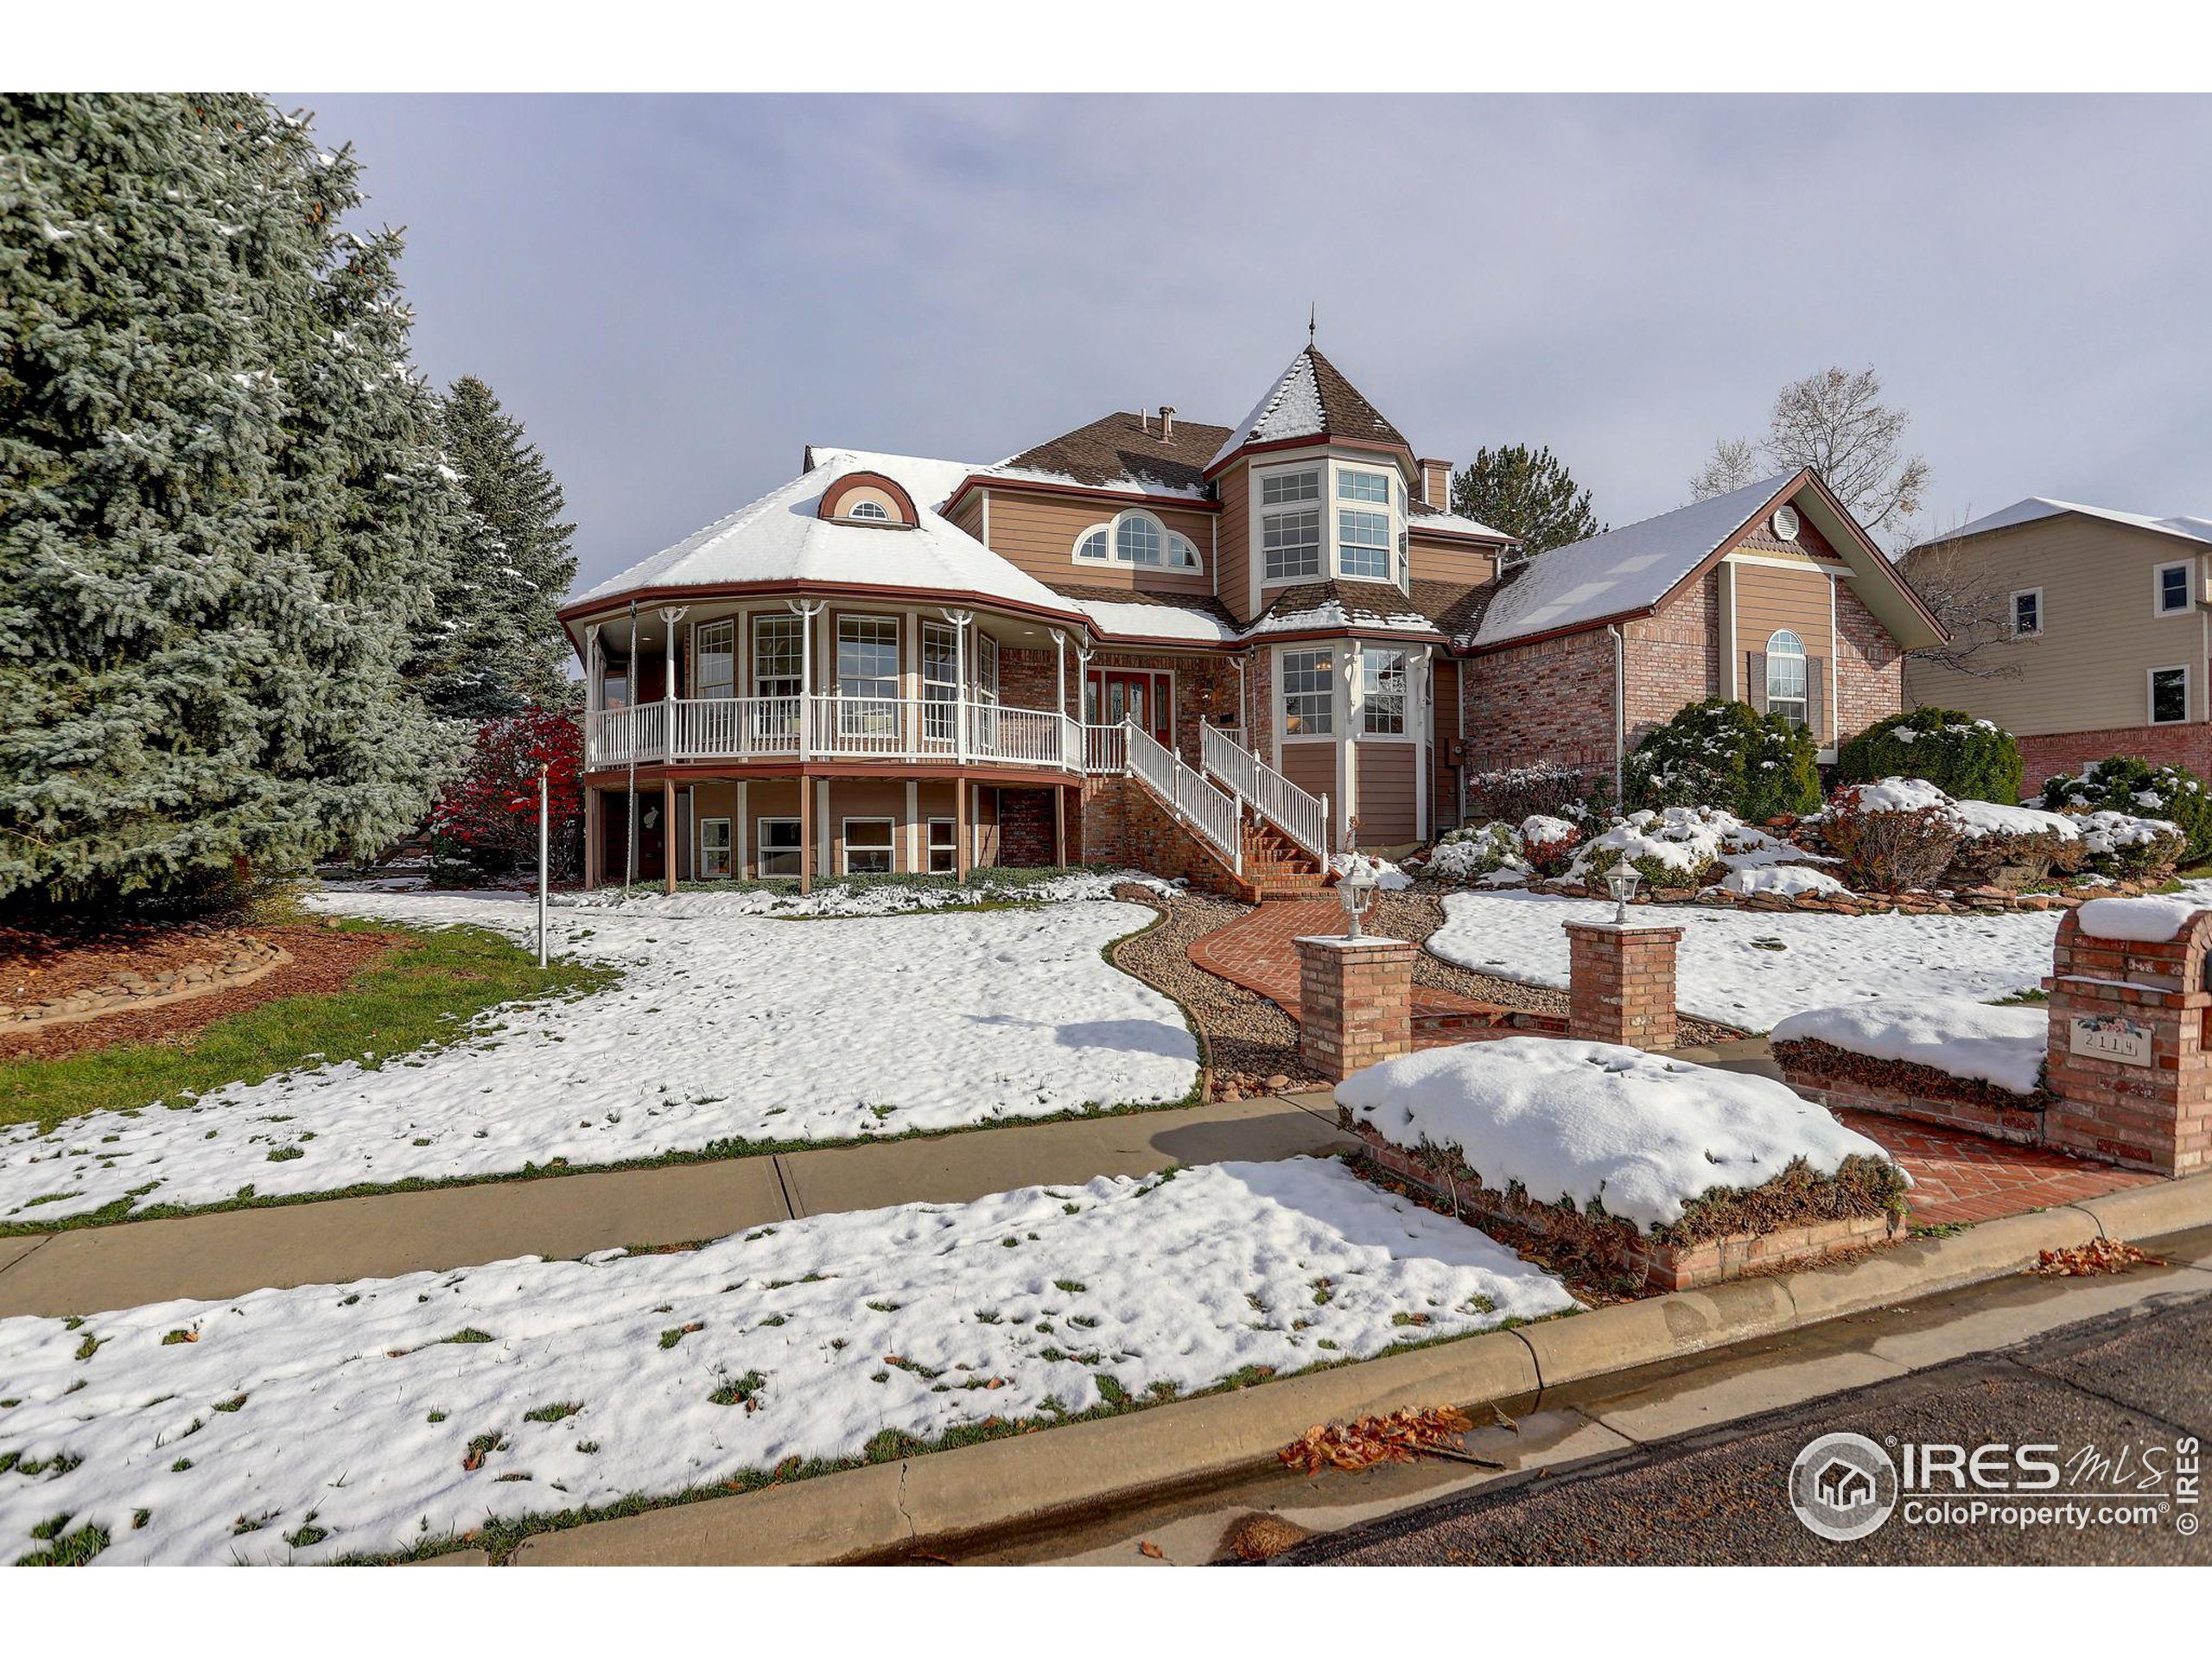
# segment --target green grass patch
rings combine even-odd
[[[71,1533],[63,1531],[71,1517],[64,1513],[33,1527],[30,1535],[46,1547],[18,1557],[15,1565],[67,1567],[86,1566],[108,1547],[111,1536],[105,1529],[89,1523]]]
[[[348,920],[346,930],[400,934],[406,942],[364,967],[340,993],[282,998],[212,1022],[181,1041],[118,1044],[52,1059],[0,1060],[0,1124],[35,1122],[48,1129],[88,1112],[130,1109],[197,1096],[366,1053],[378,1057],[360,1063],[371,1070],[461,1039],[475,1016],[503,1004],[583,995],[607,988],[620,977],[616,969],[559,960],[540,973],[531,950],[486,929],[460,926],[435,930]]]

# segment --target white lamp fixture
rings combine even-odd
[[[1357,939],[1363,938],[1361,921],[1363,912],[1378,884],[1372,868],[1364,858],[1354,856],[1338,884],[1338,897],[1349,917],[1348,938]]]
[[[1605,872],[1605,879],[1607,887],[1616,900],[1615,925],[1624,925],[1626,921],[1626,906],[1633,898],[1640,880],[1640,874],[1624,856]]]

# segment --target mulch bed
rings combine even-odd
[[[18,1033],[0,1030],[0,1059],[54,1059],[121,1043],[184,1042],[206,1025],[264,1002],[294,995],[335,993],[363,969],[406,941],[404,935],[295,924],[251,928],[251,936],[279,945],[295,959],[250,984],[147,1008],[124,1008],[90,1020]],[[144,973],[205,959],[213,928],[194,924],[122,930],[79,940],[43,937],[43,950],[22,944],[22,929],[0,932],[0,973],[13,975],[0,982],[12,987],[35,964],[37,996],[109,982],[127,969]]]

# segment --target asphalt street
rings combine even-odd
[[[2212,1556],[2201,1522],[2209,1503],[2202,1471],[2190,1487],[2186,1465],[2212,1438],[2212,1298],[2163,1300],[2057,1330],[2016,1346],[1694,1433],[1509,1480],[1315,1539],[1275,1558],[1274,1565],[1742,1564],[2208,1564]],[[1791,1465],[1811,1440],[1841,1430],[1858,1433],[1903,1456],[1904,1448],[2048,1446],[2064,1475],[2054,1490],[2043,1474],[2004,1452],[1984,1454],[1990,1483],[1976,1483],[1971,1465],[1954,1478],[1940,1452],[1938,1472],[1919,1485],[1901,1484],[1889,1518],[1857,1541],[1829,1541],[1802,1524],[1789,1498]],[[2054,1511],[2062,1491],[2074,1513],[2049,1523],[2023,1516]],[[1981,1513],[1936,1520],[1980,1500]],[[2115,1509],[2135,1512],[2133,1524],[2109,1518]]]

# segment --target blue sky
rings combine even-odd
[[[278,103],[314,111],[323,143],[353,142],[366,168],[370,219],[404,226],[418,361],[439,381],[476,372],[525,421],[567,488],[587,585],[788,478],[809,441],[988,461],[1116,409],[1174,404],[1186,419],[1235,421],[1302,343],[1308,302],[1319,304],[1320,345],[1424,453],[1462,461],[1481,443],[1549,442],[1616,524],[1675,506],[1715,435],[1758,433],[1779,384],[1830,364],[1879,368],[1935,472],[1930,512],[1944,520],[2043,493],[2161,513],[2212,512],[2211,98],[1201,98],[399,97],[283,92]]]

